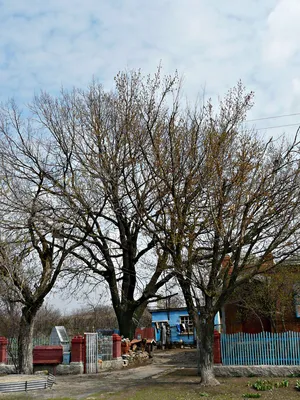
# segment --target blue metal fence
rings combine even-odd
[[[300,365],[300,332],[271,333],[267,332],[262,332],[257,334],[248,334],[244,333],[230,334],[221,334],[221,345],[222,365]]]

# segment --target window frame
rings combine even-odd
[[[300,286],[299,282],[298,282],[293,285],[293,289],[294,295],[293,294],[294,300],[294,304],[295,316],[297,319],[300,318]]]
[[[181,315],[179,316],[180,320],[180,324],[185,324],[185,327],[188,329],[184,332],[179,333],[182,335],[193,334],[194,334],[194,325],[192,320],[189,315]]]

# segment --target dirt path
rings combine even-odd
[[[137,387],[151,381],[152,383],[159,380],[175,369],[183,367],[195,367],[196,363],[195,350],[184,349],[180,350],[175,350],[159,351],[155,352],[151,363],[146,365],[141,366],[134,368],[127,368],[117,371],[106,371],[91,375],[56,376],[56,383],[52,389],[32,391],[29,395],[24,395],[24,398],[37,399],[48,399],[60,397],[65,397],[77,399],[83,399],[95,393],[103,393],[104,398],[109,393],[114,393],[125,390],[132,387]],[[6,396],[0,394],[0,398]]]
[[[193,368],[197,366],[197,360],[196,355],[197,357],[196,349],[173,349],[175,350],[157,351],[154,354],[153,364],[171,365],[179,368],[182,367],[189,367]]]

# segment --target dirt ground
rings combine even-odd
[[[156,351],[152,360],[146,365],[139,366],[134,368],[126,368],[116,371],[104,371],[97,374],[87,375],[57,376],[56,381],[52,389],[32,391],[27,394],[21,394],[16,398],[45,399],[63,398],[68,399],[84,399],[94,393],[103,392],[103,395],[114,394],[118,392],[123,392],[130,388],[142,386],[146,383],[151,381],[156,380],[160,377],[166,376],[176,368],[187,367],[196,367],[196,355],[194,349],[175,349],[177,350]],[[8,398],[15,398],[13,394],[0,394],[0,400]]]
[[[105,371],[92,375],[56,376],[56,383],[52,389],[32,391],[27,393],[11,394],[0,394],[0,400],[46,399],[73,400],[96,400],[100,399],[119,400],[192,400],[206,397],[216,400],[227,400],[242,399],[244,393],[258,393],[246,384],[253,383],[259,378],[220,378],[221,385],[213,388],[204,388],[200,386],[196,368],[196,349],[182,349],[178,350],[156,351],[151,363],[134,368],[127,368],[117,371]],[[262,399],[278,400],[287,399],[291,400],[298,399],[300,393],[295,390],[295,383],[300,378],[289,378],[289,387],[275,389],[268,392],[260,392]],[[271,378],[274,382],[280,381],[280,378]]]

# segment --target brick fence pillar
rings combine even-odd
[[[118,334],[114,334],[112,335],[113,341],[113,359],[121,357],[121,338]]]
[[[84,337],[80,335],[74,337],[71,342],[72,345],[71,350],[71,362],[83,362],[84,360]]]
[[[214,363],[216,364],[220,364],[222,363],[221,356],[221,341],[220,336],[221,336],[219,332],[218,331],[214,331]]]
[[[4,337],[0,337],[0,363],[7,363],[7,351],[8,339]]]

